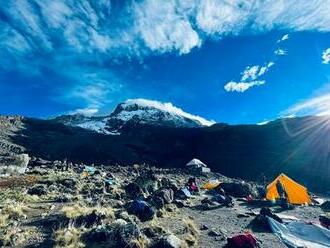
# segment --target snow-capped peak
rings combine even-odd
[[[94,131],[100,133],[118,135],[124,128],[129,126],[132,124],[146,124],[156,126],[179,127],[200,127],[213,125],[216,122],[207,120],[199,116],[187,113],[181,109],[174,106],[170,103],[162,103],[162,102],[144,99],[130,99],[118,105],[112,113],[108,116],[85,116],[80,114],[59,116],[53,120],[71,126],[75,126]]]
[[[177,107],[176,107],[171,103],[164,103],[157,101],[153,100],[141,99],[128,99],[123,103],[119,105],[123,109],[131,111],[146,110],[144,111],[153,110],[158,110],[162,112],[167,113],[173,116],[176,116],[188,119],[193,121],[200,126],[210,126],[214,124],[216,122],[207,120],[199,116],[188,113]]]

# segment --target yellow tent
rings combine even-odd
[[[219,184],[220,186],[220,181],[218,180],[209,180],[209,181],[205,183],[202,187],[204,189],[210,190],[216,188]]]
[[[278,181],[280,181],[287,195],[288,201],[289,203],[294,204],[310,204],[311,200],[308,194],[307,189],[307,188],[299,184],[284,174],[282,173],[271,183],[267,186],[266,198],[269,200],[274,200],[280,197],[278,193],[276,185]]]

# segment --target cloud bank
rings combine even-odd
[[[266,0],[234,0],[230,1],[218,0],[166,0],[162,1],[156,0],[122,1],[100,0],[11,0],[2,2],[0,8],[0,70],[16,70],[29,74],[38,74],[48,71],[59,74],[68,82],[73,82],[63,91],[71,91],[71,96],[82,101],[85,109],[97,109],[104,105],[117,85],[118,77],[108,68],[109,73],[102,70],[107,64],[120,63],[124,59],[142,59],[147,56],[171,53],[181,55],[189,53],[194,49],[201,47],[206,40],[218,40],[224,37],[250,33],[254,34],[275,29],[280,30],[301,31],[310,30],[324,32],[330,31],[330,0],[313,0],[309,1],[283,0],[276,1]],[[238,82],[236,87],[231,84],[226,88],[244,90],[256,85],[261,85],[261,81],[252,72],[249,81]],[[87,84],[86,79],[92,71],[98,75],[96,79]],[[92,83],[106,93],[99,93],[89,87]],[[60,99],[68,99],[68,94],[60,95]],[[280,42],[287,40],[289,35],[281,37]],[[84,94],[84,89],[90,90],[94,93]],[[104,88],[103,84],[109,85]],[[90,68],[91,63],[94,68]]]
[[[330,115],[330,94],[323,94],[306,100],[298,103],[288,109],[281,114],[284,116],[288,116],[292,115],[296,116],[313,115],[322,116],[326,115]]]
[[[291,0],[284,1],[256,0],[245,1],[235,0],[231,1],[215,0],[185,0],[181,1],[171,0],[162,1],[160,5],[158,0],[131,1],[89,0],[82,1],[74,0],[13,0],[2,2],[0,9],[0,25],[2,30],[0,46],[3,54],[4,51],[14,57],[27,56],[32,53],[93,53],[110,56],[141,56],[152,52],[157,53],[175,52],[179,54],[189,53],[193,48],[201,46],[206,39],[213,38],[219,39],[225,36],[238,35],[243,31],[262,32],[273,29],[309,30],[330,31],[330,0],[297,1]],[[285,41],[290,36],[286,35],[279,40]]]

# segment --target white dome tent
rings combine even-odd
[[[210,168],[208,168],[208,166],[200,160],[196,158],[194,158],[186,164],[187,168],[192,171],[197,172],[203,172],[205,173],[210,172]]]

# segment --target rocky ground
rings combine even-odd
[[[234,206],[227,207],[207,199],[212,197],[208,192],[202,190],[191,198],[184,199],[178,193],[178,189],[182,187],[192,175],[185,171],[176,169],[159,169],[141,165],[129,167],[112,166],[110,167],[96,166],[96,173],[92,175],[84,175],[82,165],[75,165],[68,163],[66,167],[59,161],[51,162],[38,159],[29,164],[28,172],[22,175],[5,177],[0,178],[0,247],[164,247],[224,247],[226,243],[226,238],[247,231],[252,232],[261,242],[260,247],[285,247],[275,235],[255,221],[256,215],[260,212],[260,207],[248,205],[239,195],[248,193],[257,194],[258,187],[253,184],[227,178],[219,174],[212,174],[197,177],[199,185],[211,178],[216,178],[225,183],[245,185],[243,192],[232,192],[234,199]],[[317,222],[322,210],[316,206],[301,206],[294,209],[282,212],[301,219]],[[154,216],[142,216],[131,209],[132,200],[137,198],[144,199],[148,202],[154,211]],[[277,207],[271,207],[276,213],[281,210]]]

